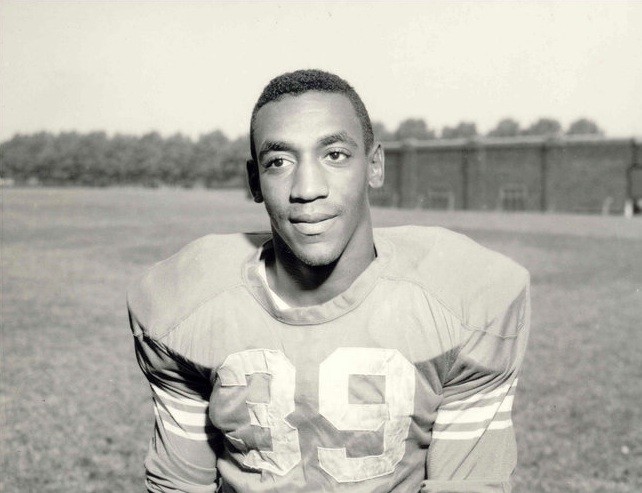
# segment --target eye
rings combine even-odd
[[[343,161],[349,158],[350,156],[348,153],[342,150],[332,150],[326,154],[326,158],[330,160],[330,161],[334,163],[338,163]]]
[[[282,157],[279,157],[271,159],[263,164],[263,167],[267,169],[270,168],[281,168],[286,166],[290,164],[292,164],[292,162]]]

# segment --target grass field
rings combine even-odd
[[[264,209],[246,200],[241,192],[116,189],[4,189],[3,193],[2,270],[2,467],[0,490],[10,492],[143,492],[143,459],[152,427],[152,412],[147,385],[135,362],[124,302],[126,284],[152,263],[170,255],[187,242],[209,232],[267,229]],[[464,232],[483,244],[509,255],[532,271],[533,319],[532,334],[513,415],[518,429],[519,465],[515,477],[515,492],[642,492],[642,219],[477,213],[438,213],[376,209],[376,224],[441,224]]]

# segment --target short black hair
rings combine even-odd
[[[306,69],[282,74],[272,79],[264,89],[253,109],[250,126],[250,142],[252,158],[256,161],[257,157],[253,139],[255,120],[258,111],[265,105],[273,101],[277,101],[286,95],[296,96],[311,91],[317,91],[343,94],[348,98],[353,106],[361,124],[366,152],[370,150],[374,142],[374,136],[371,121],[365,105],[353,87],[345,80],[334,74],[316,69]]]

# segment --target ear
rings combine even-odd
[[[249,188],[255,202],[259,203],[263,202],[263,197],[261,192],[259,175],[258,166],[254,160],[251,159],[247,161],[246,166],[247,176]]]
[[[382,187],[384,182],[385,168],[385,159],[383,147],[379,142],[375,142],[369,155],[368,170],[368,182],[371,187],[376,189]]]

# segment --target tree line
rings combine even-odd
[[[228,138],[223,132],[216,130],[193,139],[179,133],[165,138],[155,131],[139,136],[117,134],[111,137],[104,132],[81,133],[75,132],[52,133],[44,132],[27,135],[18,134],[0,145],[1,168],[0,178],[21,183],[35,183],[51,185],[84,185],[88,186],[137,185],[152,187],[166,185],[187,187],[200,186],[210,187],[241,186],[245,179],[245,163],[249,156],[249,139],[247,135],[234,139]],[[377,138],[385,142],[412,138],[424,140],[433,139],[472,138],[478,136],[476,124],[464,121],[455,126],[442,128],[440,137],[421,119],[410,119],[403,120],[394,132],[389,132],[381,122],[373,122],[373,129]],[[486,135],[494,137],[513,137],[521,135],[578,135],[583,134],[604,135],[594,122],[584,119],[577,120],[564,132],[556,120],[542,118],[523,130],[515,120],[503,119]]]
[[[154,187],[162,184],[188,187],[200,184],[208,187],[240,185],[249,148],[249,140],[247,136],[231,139],[219,130],[201,135],[196,141],[180,133],[165,138],[155,131],[139,136],[117,134],[111,138],[105,132],[94,132],[86,134],[67,132],[56,134],[42,132],[30,135],[17,135],[0,145],[0,154],[2,158],[2,178],[9,178],[19,182],[34,182],[51,185],[69,184],[99,186],[126,184]]]

